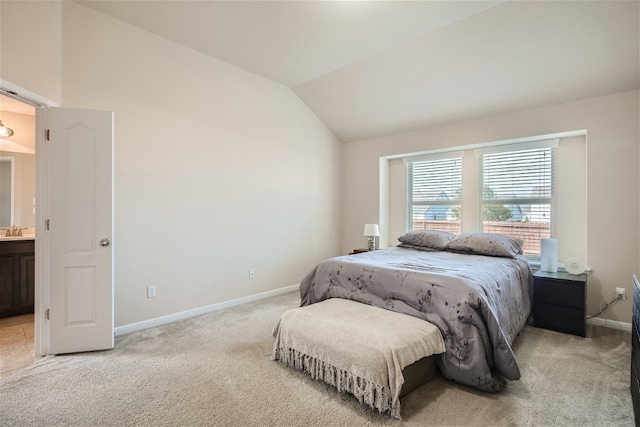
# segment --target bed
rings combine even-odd
[[[506,236],[482,233],[467,233],[456,236],[444,232],[422,231],[408,233],[400,238],[401,244],[397,247],[332,258],[317,265],[303,280],[300,285],[301,307],[332,298],[348,299],[421,318],[437,326],[445,340],[446,352],[436,358],[439,369],[447,379],[485,391],[494,392],[501,390],[507,380],[520,379],[520,369],[511,347],[515,338],[526,323],[531,311],[533,276],[530,266],[521,254],[522,241]]]

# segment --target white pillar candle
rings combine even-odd
[[[558,243],[557,239],[549,238],[542,238],[541,241],[541,270],[547,272],[558,272]]]

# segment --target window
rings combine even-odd
[[[508,235],[524,240],[523,252],[531,258],[540,257],[540,239],[553,237],[554,187],[554,155],[559,139],[504,144],[460,151],[404,158],[406,169],[406,231],[425,229],[443,230],[454,233],[478,231]],[[463,184],[466,194],[478,196],[463,202],[462,197]],[[473,166],[474,153],[477,158],[477,167]]]
[[[553,150],[557,144],[557,140],[516,145],[494,147],[475,151],[478,156],[478,203],[480,215],[478,227],[480,231],[509,235],[524,240],[523,252],[529,255],[540,256],[540,239],[551,237],[554,186],[553,185]]]
[[[461,230],[461,221],[462,159],[462,152],[422,157],[418,157],[405,159],[407,174],[407,230],[433,229],[446,231],[458,234]]]

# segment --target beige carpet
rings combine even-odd
[[[510,383],[501,394],[488,394],[455,384],[440,377],[402,398],[402,422],[357,404],[355,399],[270,360],[273,340],[271,332],[279,316],[288,309],[298,305],[298,293],[291,293],[119,337],[113,351],[44,358],[36,365],[0,381],[0,424],[7,426],[354,426],[362,425],[461,426],[634,426],[634,420],[629,389],[630,333],[592,326],[586,339],[527,326],[516,340],[515,351],[522,369],[522,380]]]

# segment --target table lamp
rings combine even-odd
[[[363,235],[368,237],[368,251],[372,251],[376,249],[375,241],[375,237],[379,236],[379,228],[378,224],[365,224],[364,229]]]

